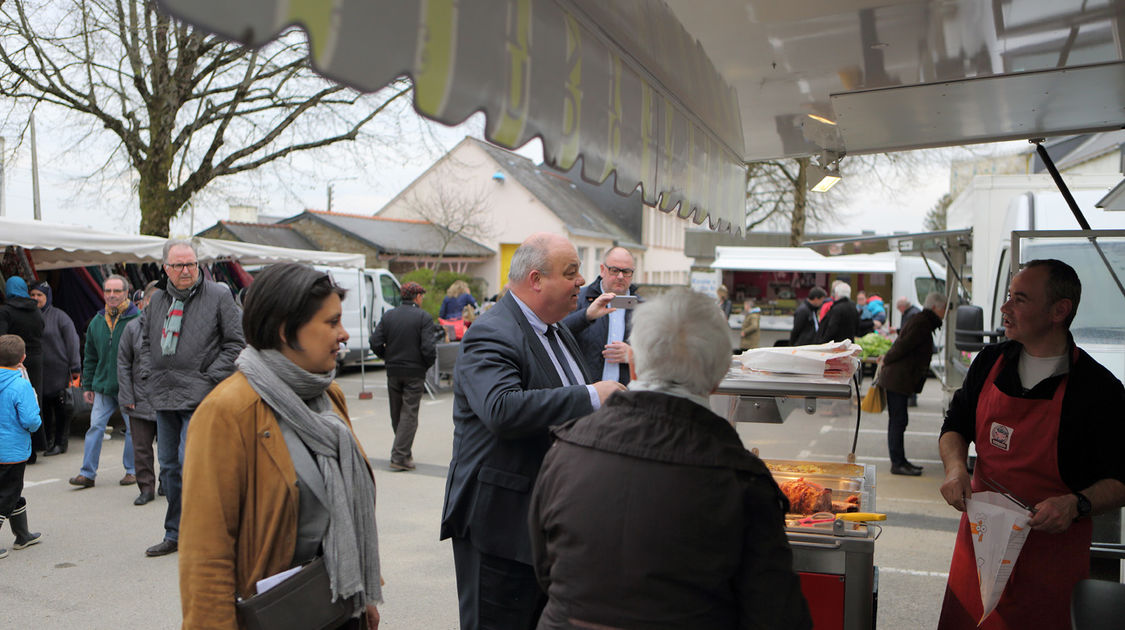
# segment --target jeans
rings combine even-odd
[[[889,420],[887,437],[889,454],[892,465],[902,466],[907,463],[904,448],[904,434],[908,424],[908,411],[907,407],[909,395],[894,392],[887,390],[886,395]]]
[[[164,484],[165,493],[168,504],[165,520],[165,540],[178,541],[178,532],[181,513],[182,469],[184,458],[184,448],[188,426],[193,410],[156,410],[157,436],[157,455],[161,470],[161,478]]]
[[[412,460],[412,446],[418,425],[419,408],[424,389],[424,378],[389,376],[387,378],[391,419],[394,436],[391,457],[392,462],[402,464]]]
[[[104,435],[109,419],[118,408],[118,403],[116,397],[95,392],[95,396],[90,415],[90,426],[85,435],[83,461],[80,474],[85,477],[92,480],[96,478]],[[122,413],[125,422],[126,434],[122,463],[127,474],[135,474],[134,459],[134,453],[129,419],[127,415]]]

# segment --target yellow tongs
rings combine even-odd
[[[836,514],[836,520],[855,522],[882,521],[886,521],[886,513],[853,512],[841,513]]]

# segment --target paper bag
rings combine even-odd
[[[977,492],[967,501],[966,510],[976,559],[983,612],[977,626],[994,610],[1001,596],[1030,530],[1028,524],[1030,514],[1016,506],[1004,496],[994,492]]]
[[[750,349],[739,356],[744,367],[750,370],[770,373],[787,374],[794,374],[831,377],[835,376],[850,377],[857,369],[862,348],[848,340],[843,342],[791,347],[771,347]]]
[[[882,413],[886,405],[886,397],[885,390],[881,387],[877,385],[872,385],[862,400],[861,405],[862,412],[876,414]]]

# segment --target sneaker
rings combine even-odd
[[[119,485],[124,486],[132,485],[136,484],[136,478],[134,474],[128,474],[127,472],[119,482]]]
[[[0,559],[5,558],[9,555],[9,552],[7,548],[0,548]]]
[[[78,486],[84,488],[89,488],[94,487],[95,483],[94,479],[87,478],[80,474],[68,480],[70,485]]]
[[[167,555],[178,551],[178,541],[164,540],[159,543],[148,548],[144,554],[148,557],[157,557]]]

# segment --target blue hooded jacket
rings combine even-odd
[[[30,382],[23,378],[19,370],[12,368],[0,368],[0,464],[11,464],[26,461],[31,456],[31,433],[38,429],[41,423],[39,407],[36,394]]]

